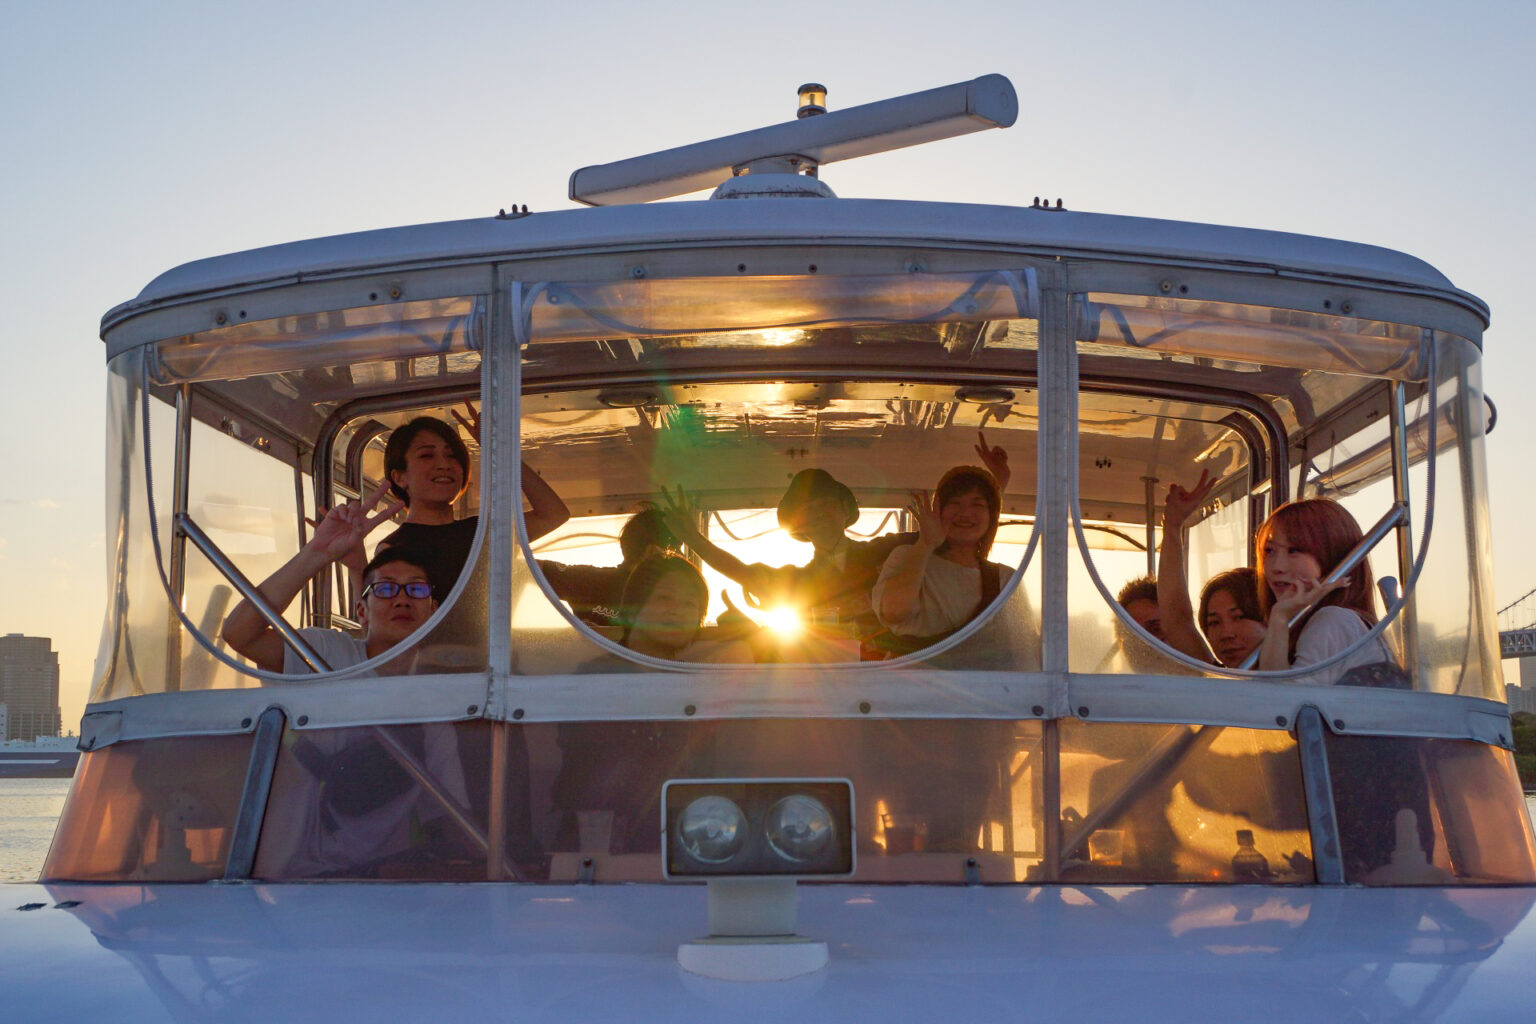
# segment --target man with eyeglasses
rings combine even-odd
[[[365,569],[355,615],[365,631],[361,637],[329,629],[305,628],[298,632],[333,670],[351,667],[378,656],[396,646],[424,623],[437,607],[434,584],[425,566],[431,559],[400,546],[381,548]],[[349,502],[329,511],[300,552],[260,584],[258,589],[272,608],[282,612],[311,578],[356,550],[368,533],[404,506],[399,500],[370,515],[368,511],[384,497],[387,482],[362,501]],[[220,635],[230,647],[266,671],[303,674],[312,671],[298,654],[289,647],[249,601],[241,601],[226,618]],[[415,652],[408,651],[377,668],[378,675],[409,673]]]

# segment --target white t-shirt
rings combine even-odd
[[[262,864],[283,877],[309,877],[319,873],[339,871],[411,849],[413,824],[444,817],[442,806],[412,781],[396,793],[380,794],[379,803],[364,813],[349,813],[326,805],[327,786],[337,780],[314,777],[295,759],[286,759],[281,766],[284,784],[301,789],[304,797],[283,801],[283,821],[269,816],[272,840],[263,839]],[[414,752],[437,785],[462,807],[469,803],[455,727],[446,723],[429,723],[412,728],[420,729],[422,749]],[[354,667],[367,659],[365,640],[337,630],[305,627],[298,632],[334,671]],[[310,745],[310,758],[321,764],[341,763],[350,748],[372,742],[371,726],[306,732],[294,741]],[[284,673],[313,675],[304,661],[285,645]]]
[[[930,555],[923,576],[917,601],[911,614],[900,621],[891,621],[878,614],[887,580],[896,572],[895,560],[899,551],[887,558],[871,593],[871,602],[882,624],[898,635],[915,636],[930,636],[955,630],[969,621],[982,596],[981,569],[958,565],[936,554]]]
[[[324,660],[333,671],[357,666],[367,659],[365,639],[331,629],[307,627],[298,630],[299,634]],[[306,662],[293,650],[284,643],[283,674],[310,675],[314,674]]]
[[[1292,668],[1301,668],[1316,664],[1336,654],[1358,641],[1370,630],[1357,613],[1344,607],[1330,605],[1319,608],[1306,622],[1297,641]],[[1351,668],[1393,660],[1379,638],[1362,647],[1351,656],[1317,673],[1290,680],[1290,682],[1323,685],[1333,685]]]
[[[297,755],[280,759],[273,787],[287,795],[268,812],[258,862],[259,870],[283,878],[303,878],[338,872],[344,873],[414,848],[418,826],[446,816],[441,804],[401,770],[387,773],[400,788],[377,794],[366,811],[339,805],[332,799],[349,768],[356,769],[358,750],[377,745],[371,726],[300,732],[291,742],[307,746],[305,758]],[[418,726],[390,727],[399,739],[414,731],[421,737],[405,744],[440,790],[461,807],[470,805],[455,727],[448,723],[429,723]],[[380,746],[370,760],[381,763],[389,758]],[[349,790],[355,800],[360,788],[355,782]]]

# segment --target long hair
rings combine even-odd
[[[966,493],[977,492],[983,496],[988,507],[990,524],[987,530],[976,544],[976,555],[979,561],[985,563],[998,530],[1001,511],[1001,495],[995,477],[983,467],[964,465],[949,469],[941,478],[935,490],[935,506],[940,509],[951,500]],[[938,550],[945,550],[948,546],[947,540]]]
[[[1204,586],[1200,595],[1197,624],[1202,633],[1206,632],[1206,624],[1212,598],[1216,593],[1224,591],[1229,595],[1244,617],[1263,624],[1266,620],[1259,597],[1258,574],[1254,568],[1242,567],[1221,573],[1211,578]]]
[[[1265,622],[1274,603],[1273,593],[1268,584],[1264,552],[1266,545],[1277,530],[1293,545],[1316,559],[1324,576],[1330,573],[1363,538],[1363,533],[1353,516],[1335,501],[1320,498],[1290,502],[1273,512],[1260,528],[1257,537],[1260,611]],[[1374,599],[1374,581],[1368,560],[1362,560],[1350,573],[1348,585],[1330,594],[1315,606],[1337,605],[1355,611],[1367,625],[1374,625],[1377,618]]]
[[[641,613],[659,582],[668,575],[675,574],[686,579],[698,598],[701,627],[708,604],[708,586],[698,568],[680,554],[653,548],[644,555],[631,571],[624,585],[620,601],[620,619],[623,628],[620,643],[627,646],[633,629]]]

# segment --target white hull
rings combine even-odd
[[[704,887],[313,884],[309,885],[8,886],[0,942],[7,1021],[197,1021],[574,1020],[889,1021],[907,1020],[1194,1021],[1474,1020],[1528,1005],[1536,942],[1532,889],[1382,889],[1215,886],[1053,887],[801,886],[800,933],[829,943],[829,966],[788,982],[732,983],[690,975],[677,964],[676,949],[704,931]]]

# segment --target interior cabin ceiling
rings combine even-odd
[[[595,389],[524,396],[524,451],[577,514],[621,513],[670,485],[700,493],[712,508],[774,507],[789,479],[802,468],[821,467],[850,486],[866,507],[902,507],[913,488],[931,488],[951,465],[976,463],[977,430],[985,428],[988,442],[1009,450],[1012,479],[1004,510],[1015,515],[1033,515],[1037,476],[1037,410],[1033,393],[1018,389],[1014,402],[979,405],[956,399],[954,387],[930,384],[759,382],[713,385],[697,384],[671,390],[679,404],[615,409],[603,404],[613,393]],[[1231,411],[1221,407],[1104,395],[1085,396],[1079,413],[1084,437],[1079,461],[1087,517],[1125,522],[1145,521],[1145,481],[1148,474],[1166,479],[1200,463],[1227,474],[1247,461],[1240,438],[1222,421]]]

